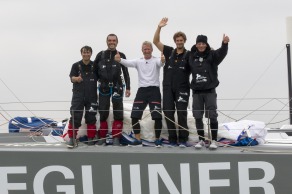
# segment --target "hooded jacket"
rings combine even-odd
[[[218,75],[218,66],[223,60],[227,54],[228,50],[228,43],[226,44],[225,45],[222,41],[222,44],[220,48],[216,50],[211,50],[211,49],[208,43],[207,42],[207,47],[205,51],[203,52],[199,52],[196,47],[196,45],[193,45],[189,59],[189,63],[192,75],[191,88],[195,91],[208,90],[216,88],[219,84]]]

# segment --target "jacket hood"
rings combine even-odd
[[[199,52],[196,46],[197,45],[193,45],[191,49],[191,52],[196,53],[198,54],[196,55],[203,56],[209,53],[211,49],[210,45],[209,44],[208,42],[207,45],[207,46],[205,51],[201,53],[202,52]]]

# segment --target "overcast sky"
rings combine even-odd
[[[216,49],[220,47],[222,39],[224,33],[230,37],[229,51],[227,56],[219,68],[219,76],[220,84],[217,90],[219,99],[246,98],[288,98],[286,51],[285,46],[287,42],[286,23],[286,18],[292,15],[292,0],[246,0],[242,1],[226,0],[182,0],[178,1],[168,0],[149,0],[145,1],[135,0],[110,0],[0,0],[0,50],[1,65],[0,78],[4,83],[0,82],[0,101],[5,109],[10,109],[12,105],[2,103],[19,101],[26,102],[55,101],[65,101],[70,102],[72,94],[72,85],[69,79],[69,74],[72,64],[81,59],[80,48],[85,45],[90,45],[93,49],[92,61],[98,52],[107,48],[105,40],[108,33],[116,33],[119,38],[118,50],[124,52],[129,60],[142,56],[141,49],[141,43],[146,40],[152,41],[157,25],[162,17],[168,17],[169,21],[167,26],[162,29],[161,40],[166,45],[175,46],[172,37],[175,32],[182,31],[186,33],[187,37],[186,48],[190,49],[194,43],[197,35],[204,34],[208,36],[209,44]],[[137,78],[135,70],[130,70],[132,94],[130,99],[134,99],[137,89]],[[219,108],[227,110],[234,109],[239,101],[230,101],[224,104],[221,100]],[[241,108],[256,108],[268,101],[252,103],[248,102],[240,102]],[[48,109],[69,109],[70,103],[61,104],[50,104]],[[283,103],[274,102],[278,109],[283,108]],[[155,48],[153,54],[160,57],[159,51]],[[33,110],[40,106],[29,105]],[[284,103],[288,101],[284,99]]]

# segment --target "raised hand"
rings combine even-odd
[[[158,25],[159,27],[163,27],[167,25],[168,19],[169,18],[166,17],[162,18],[162,19]]]
[[[226,44],[230,41],[228,35],[227,37],[224,33],[223,36],[223,43]]]
[[[114,60],[118,62],[122,61],[121,60],[121,57],[118,51],[117,50],[117,54],[114,56]]]

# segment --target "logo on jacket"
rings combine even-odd
[[[177,101],[180,102],[186,102],[188,101],[184,100],[180,95],[179,98]]]
[[[114,92],[113,95],[115,97],[119,97],[121,95],[116,92]]]
[[[105,68],[106,66],[107,65],[102,65],[102,68]]]
[[[196,57],[195,61],[203,62],[204,60],[204,58],[200,57],[199,59],[197,58]]]
[[[184,95],[187,96],[189,94],[187,92],[183,93],[184,92],[179,92],[180,95]]]
[[[172,67],[170,66],[168,66],[168,69],[172,69]]]
[[[91,106],[89,110],[89,112],[96,112],[96,110]]]
[[[196,81],[197,83],[202,82],[207,82],[207,77],[201,76],[203,75],[196,74]]]
[[[133,107],[134,110],[139,110],[139,107]]]
[[[181,69],[186,69],[183,67],[178,67]]]

